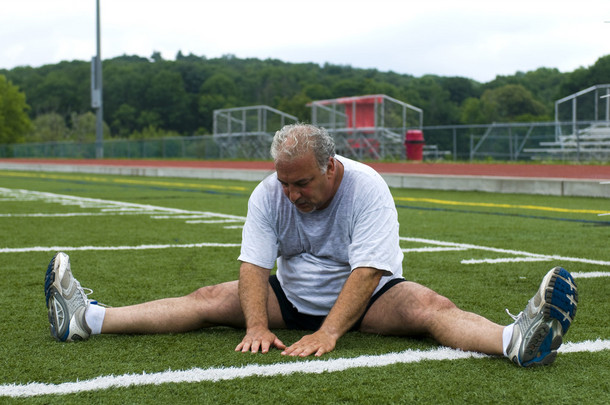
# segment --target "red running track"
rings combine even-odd
[[[453,163],[404,162],[390,163],[382,163],[368,162],[366,163],[382,173],[437,175],[486,176],[540,178],[577,179],[610,180],[610,165],[545,164]],[[100,166],[157,167],[200,168],[209,168],[248,170],[273,170],[273,163],[269,161],[234,161],[194,160],[190,161],[162,160],[82,159],[19,159],[0,159],[0,162],[19,164],[95,165]]]

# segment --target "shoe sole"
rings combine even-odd
[[[54,285],[56,276],[55,269],[55,262],[57,255],[55,255],[49,263],[45,276],[45,292],[46,304],[48,311],[48,318],[50,326],[50,332],[52,337],[59,341],[64,341],[67,339],[69,331],[69,321],[66,322],[65,316],[68,312],[67,306],[63,298],[55,285]]]
[[[50,325],[50,330],[51,336],[55,338],[56,340],[64,342],[68,339],[70,320],[65,317],[69,312],[65,301],[55,287],[51,287],[49,291],[48,306],[48,317]]]
[[[529,332],[527,338],[528,344],[524,349],[521,364],[525,367],[541,365],[547,365],[553,363],[557,355],[557,350],[563,342],[562,336],[567,332],[575,315],[578,299],[577,289],[571,274],[561,267],[556,267],[548,280],[544,295],[545,303],[542,308],[543,320],[535,329]]]

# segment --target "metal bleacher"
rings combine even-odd
[[[523,149],[523,152],[530,154],[534,160],[546,157],[557,158],[564,160],[579,160],[583,159],[607,161],[610,157],[610,84],[603,84],[590,87],[556,101],[555,106],[555,139],[551,141],[540,141],[539,147]],[[571,116],[571,122],[565,123],[560,122],[561,112],[568,112]],[[582,121],[577,120],[587,115],[591,120],[583,128]],[[563,106],[568,106],[569,111],[560,111]]]
[[[423,110],[385,95],[371,95],[314,101],[307,105],[312,108],[312,124],[325,127],[334,136],[338,153],[358,160],[365,159],[405,158],[405,132],[411,128],[421,128],[423,124]],[[265,105],[252,106],[214,110],[214,125],[213,138],[218,148],[219,158],[267,159],[269,148],[275,131],[286,124],[297,122],[298,118]],[[434,149],[433,145],[427,145],[423,155],[437,158],[444,153]]]
[[[555,141],[544,142],[540,142],[540,148],[533,148],[525,149],[524,152],[535,154],[543,154],[560,157],[564,159],[578,159],[585,158],[588,160],[607,160],[610,156],[610,123],[600,123],[594,124],[581,130],[577,130],[575,134],[563,135],[559,135]]]
[[[325,127],[334,137],[338,154],[359,160],[366,159],[372,159],[405,158],[405,135],[407,130],[411,128],[422,128],[423,122],[423,110],[411,105],[383,94],[375,94],[314,101],[307,105],[312,108],[312,124]]]
[[[220,158],[268,159],[270,146],[274,135],[277,130],[285,125],[297,122],[299,118],[265,105],[252,106],[222,109],[215,110],[213,125],[214,130],[213,137],[218,146]]]

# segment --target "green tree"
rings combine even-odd
[[[459,105],[469,98],[478,98],[482,93],[480,86],[477,82],[471,79],[460,77],[443,77],[438,80],[441,87],[449,92],[449,100],[456,105]]]
[[[81,142],[91,142],[96,140],[96,115],[90,111],[81,114],[73,113],[70,115],[71,126],[68,131],[68,139]],[[103,122],[103,134],[105,139],[110,139],[110,130],[107,124]]]
[[[181,135],[174,131],[167,131],[156,127],[151,125],[142,129],[141,131],[136,131],[131,135],[130,139],[143,140],[155,138],[172,137],[176,137]]]
[[[424,125],[434,125],[454,123],[458,121],[459,117],[459,112],[457,106],[450,101],[450,95],[449,91],[443,88],[441,84],[439,76],[427,75],[421,78],[413,80],[408,84],[408,95],[402,98],[403,101],[416,106],[424,110]]]
[[[114,119],[112,122],[112,127],[115,128],[115,134],[119,137],[127,137],[136,130],[138,129],[138,110],[134,107],[124,102],[113,114]]]
[[[27,112],[30,108],[26,102],[25,94],[19,90],[19,88],[6,79],[5,75],[0,75],[0,144],[6,144],[15,143],[23,141],[25,136],[31,127],[31,122],[27,114]]]
[[[460,122],[464,124],[479,124],[486,123],[486,119],[482,113],[481,102],[480,98],[469,97],[462,103],[461,110]]]
[[[224,73],[216,73],[211,76],[202,84],[198,101],[198,111],[202,118],[202,123],[205,128],[211,129],[213,125],[213,110],[232,107],[237,107],[239,90],[233,79],[228,75]]]
[[[306,105],[314,100],[312,100],[305,95],[300,93],[289,99],[283,99],[279,104],[277,108],[282,111],[292,115],[296,117],[301,121],[308,122],[311,120],[311,109]]]
[[[540,121],[551,119],[546,115],[546,109],[544,105],[533,97],[531,93],[521,85],[508,84],[495,89],[485,90],[477,104],[472,98],[466,100],[462,108],[462,122],[467,123],[517,122]]]
[[[28,141],[35,142],[40,142],[63,141],[67,140],[69,136],[68,129],[64,118],[57,113],[45,113],[37,116],[33,122],[33,129],[28,137]]]
[[[48,67],[43,79],[34,90],[29,98],[36,101],[36,112],[41,113],[56,112],[67,117],[73,111],[83,112],[90,107],[90,69],[87,63],[80,62],[63,62],[54,66]]]
[[[567,74],[560,86],[558,93],[559,98],[564,97],[598,84],[606,84],[610,83],[610,55],[607,55],[598,59],[594,65],[587,68],[581,67]]]

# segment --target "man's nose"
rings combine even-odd
[[[291,202],[295,203],[301,196],[300,189],[297,187],[290,185],[289,184],[288,191],[288,196]]]

